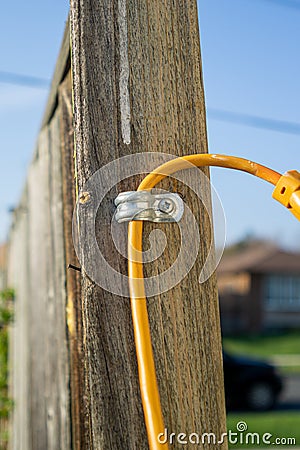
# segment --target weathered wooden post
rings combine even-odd
[[[72,71],[74,107],[76,183],[79,193],[91,175],[108,162],[125,155],[148,151],[170,153],[177,155],[207,152],[205,112],[196,0],[180,2],[166,1],[141,2],[136,0],[71,0],[71,15]],[[181,185],[181,191],[199,223],[201,238],[201,250],[195,265],[186,278],[170,291],[152,298],[148,305],[156,366],[165,423],[169,433],[215,432],[218,437],[226,430],[219,317],[216,281],[214,274],[204,285],[199,285],[198,278],[206,256],[211,236],[209,221],[201,205],[188,189]],[[82,272],[82,304],[85,381],[82,394],[86,415],[81,421],[85,423],[82,440],[88,449],[147,449],[147,441],[140,398],[129,300],[112,294],[100,288]],[[146,268],[147,276],[164,270],[176,256],[177,231],[164,226],[168,239],[167,253]],[[102,227],[96,236],[110,255],[113,251],[109,227]],[[118,191],[115,187],[108,198],[104,222],[109,223],[112,215],[111,204]],[[114,265],[126,274],[126,260],[113,252]],[[136,189],[138,179],[132,179],[123,184],[123,190]],[[218,444],[206,444],[202,448],[226,448]],[[162,185],[169,190],[173,183],[168,181]]]

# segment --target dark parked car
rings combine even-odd
[[[223,352],[223,359],[225,387],[226,405],[228,409],[235,408],[245,408],[260,411],[272,409],[275,405],[283,386],[282,380],[275,367],[264,362],[244,357],[230,355],[226,352]]]

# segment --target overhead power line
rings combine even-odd
[[[300,124],[295,122],[291,122],[272,119],[241,113],[232,112],[220,109],[212,108],[207,108],[208,116],[213,119],[228,122],[234,123],[257,128],[266,129],[279,132],[300,135]],[[15,73],[12,72],[0,71],[0,83],[5,83],[42,89],[48,89],[50,85],[50,80],[33,76],[29,76]]]
[[[252,115],[241,113],[232,112],[220,109],[212,108],[208,108],[207,111],[210,118],[221,121],[234,123],[257,128],[266,129],[283,133],[300,135],[300,123],[294,122],[285,121],[273,119]]]
[[[50,80],[42,78],[20,74],[14,73],[12,72],[0,71],[0,83],[4,83],[23,86],[38,88],[43,89],[48,89],[50,85]]]
[[[265,2],[270,3],[276,4],[279,6],[283,7],[296,9],[300,10],[300,5],[299,1],[295,0],[264,0]]]

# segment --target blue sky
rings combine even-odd
[[[44,78],[51,79],[62,38],[69,7],[68,1],[49,0],[25,2],[18,0],[13,2],[5,2],[1,5],[0,26],[0,52],[1,56],[0,71],[12,72]],[[47,89],[36,89],[20,86],[0,83],[0,153],[1,157],[0,172],[1,194],[0,201],[0,242],[5,240],[10,221],[9,209],[17,204],[24,184],[27,168],[32,156],[48,94]]]
[[[300,123],[300,86],[299,81],[300,65],[299,52],[300,30],[300,2],[293,2],[265,0],[198,0],[200,23],[202,55],[208,122],[209,146],[210,152],[233,154],[265,164],[280,172],[293,169],[300,169],[300,136],[244,126],[215,120],[209,113],[210,108],[215,108],[280,120]],[[225,210],[227,225],[227,241],[232,242],[249,235],[272,239],[285,246],[300,249],[300,224],[292,215],[271,198],[272,187],[253,177],[243,174],[220,169],[212,169],[212,181],[220,196]]]
[[[255,160],[282,172],[292,169],[300,169],[300,135],[250,127],[216,120],[212,112],[213,108],[290,122],[300,123],[300,89],[299,84],[300,62],[299,55],[300,27],[300,0],[198,0],[200,22],[202,55],[208,122],[209,146],[210,152],[231,154]],[[51,78],[58,53],[68,12],[68,2],[31,0],[30,4],[19,1],[2,5],[0,24],[1,35],[0,44],[1,61],[0,70],[46,78]],[[8,209],[17,204],[34,147],[47,97],[47,90],[5,84],[0,82],[0,137],[1,159],[0,174],[2,195],[0,199],[0,241],[5,239],[9,223]],[[220,169],[212,169],[212,181],[223,202],[227,223],[227,242],[231,243],[249,235],[276,240],[279,244],[300,250],[300,226],[294,217],[271,198],[272,187],[248,175]]]

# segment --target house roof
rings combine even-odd
[[[294,253],[281,250],[273,244],[262,242],[255,242],[236,250],[232,253],[224,254],[217,270],[218,274],[229,273],[239,273],[243,272],[258,273],[271,273],[294,274],[300,274],[300,253]]]

